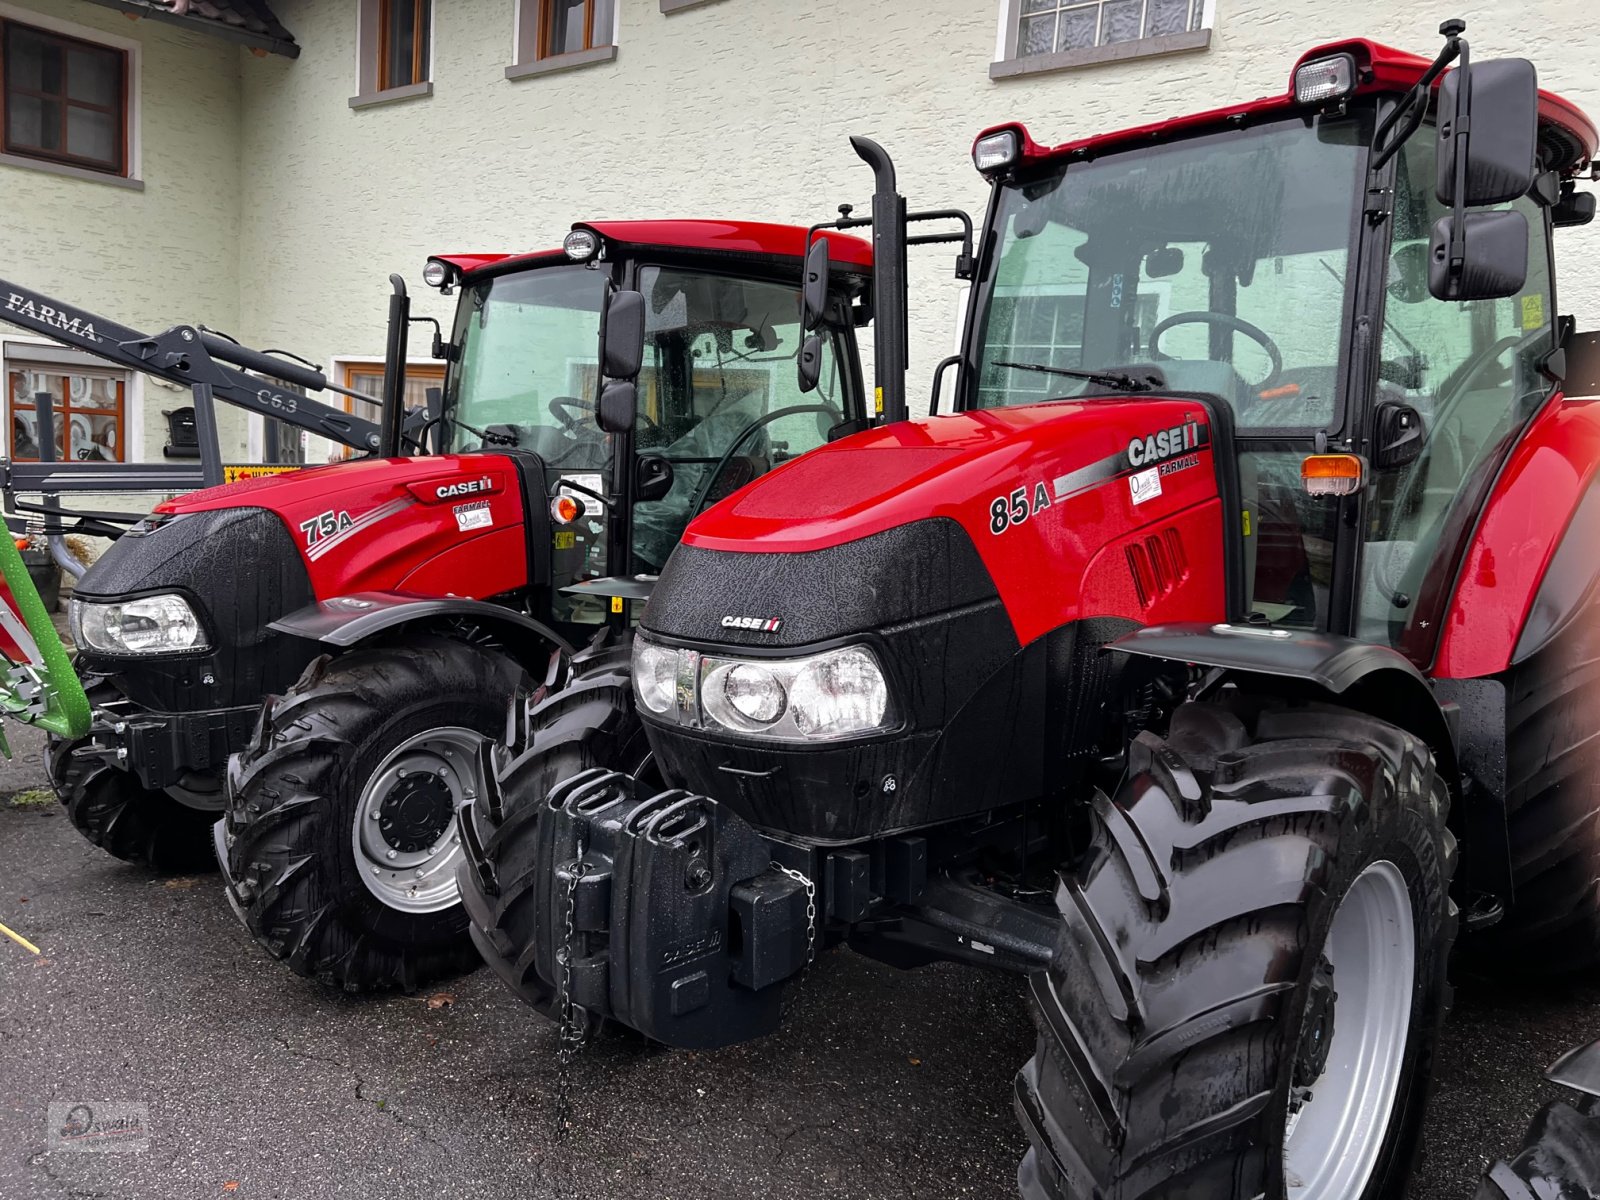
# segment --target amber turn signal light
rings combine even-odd
[[[1342,496],[1355,494],[1364,483],[1365,465],[1360,456],[1341,454],[1320,454],[1306,457],[1302,464],[1302,482],[1308,494],[1316,496]]]
[[[551,516],[559,524],[564,525],[572,523],[581,515],[582,507],[575,499],[567,495],[559,495],[551,503]]]

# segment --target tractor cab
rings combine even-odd
[[[1402,649],[1421,666],[1430,662],[1448,590],[1428,581],[1453,579],[1464,536],[1519,434],[1561,383],[1553,354],[1560,342],[1551,265],[1551,229],[1588,218],[1569,176],[1595,152],[1595,130],[1578,112],[1535,87],[1528,63],[1483,63],[1473,76],[1471,157],[1480,164],[1455,204],[1455,73],[1439,88],[1442,67],[1456,57],[1457,33],[1436,63],[1361,40],[1320,47],[1302,57],[1283,96],[1045,149],[1018,124],[985,131],[975,145],[975,163],[995,186],[971,317],[961,407],[985,411],[1064,397],[1189,394],[1220,400],[1238,465],[1244,621],[1349,634]],[[1194,447],[1161,439],[1129,449],[1129,471],[1155,470],[1149,489],[1195,463]],[[1466,233],[1464,258],[1450,245],[1451,226]],[[1456,253],[1458,274],[1438,277]]]
[[[864,412],[853,323],[871,277],[871,248],[859,239],[831,234],[832,261],[817,388],[803,395],[794,370],[803,338],[798,273],[807,235],[804,229],[749,223],[660,220],[576,225],[560,251],[512,257],[458,256],[429,260],[437,285],[461,292],[453,332],[442,351],[449,365],[432,448],[442,453],[505,452],[544,476],[538,491],[551,495],[551,613],[564,625],[600,624],[627,599],[641,599],[693,516],[758,476],[822,444]],[[616,400],[632,386],[625,416],[615,410]]]

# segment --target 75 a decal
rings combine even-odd
[[[1023,485],[1014,489],[1007,495],[994,497],[989,507],[991,534],[999,535],[1011,527],[1022,524],[1052,505],[1045,484],[1041,481],[1031,485]]]
[[[334,512],[330,510],[301,523],[299,528],[305,536],[308,549],[324,539],[350,528],[354,523],[347,511]]]

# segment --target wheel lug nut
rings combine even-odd
[[[391,849],[386,852],[386,857],[391,860],[395,859],[397,856],[397,850]]]
[[[419,869],[414,872],[414,878],[420,879],[424,877],[424,870]]]

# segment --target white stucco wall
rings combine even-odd
[[[320,358],[381,351],[386,272],[400,269],[422,294],[418,273],[426,254],[453,249],[523,249],[553,245],[573,220],[662,216],[742,216],[809,223],[845,200],[865,208],[872,178],[844,141],[851,132],[871,135],[890,149],[912,205],[982,207],[986,194],[967,157],[974,132],[996,120],[1023,119],[1040,141],[1049,142],[1279,92],[1297,55],[1317,42],[1361,34],[1431,55],[1440,14],[1385,0],[1343,0],[1338,4],[1215,0],[1215,35],[1209,50],[991,83],[1001,0],[722,0],[666,17],[655,0],[619,0],[619,55],[614,63],[509,83],[502,74],[512,51],[513,0],[454,0],[436,4],[433,96],[354,112],[345,103],[356,90],[355,0],[278,0],[275,8],[305,47],[301,60],[254,63],[244,73],[243,209],[240,265],[242,322],[251,339],[303,346]],[[1600,59],[1600,24],[1592,20],[1592,0],[1468,0],[1448,12],[1466,17],[1476,56],[1528,54],[1540,65],[1542,83],[1600,114],[1593,64]],[[914,251],[912,405],[920,404],[932,365],[954,345],[959,293],[945,248]],[[1600,231],[1564,232],[1561,306],[1588,328],[1600,322],[1600,287],[1583,267],[1600,246]]]
[[[254,63],[236,45],[149,20],[132,21],[117,12],[77,0],[3,0],[0,13],[21,19],[66,22],[62,30],[88,39],[130,44],[136,56],[136,173],[143,190],[0,163],[0,276],[142,330],[153,331],[184,321],[234,331],[239,319],[240,72]],[[190,404],[190,393],[137,375],[128,391],[126,425],[130,459],[160,460],[167,429],[160,411]],[[245,416],[226,409],[221,415],[225,455],[245,453]],[[31,337],[13,326],[0,323],[0,342],[20,343]],[[124,498],[119,507],[144,509],[155,497]],[[12,434],[7,421],[0,433],[0,454]]]

